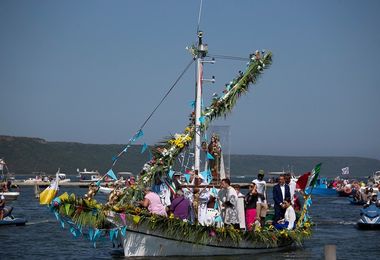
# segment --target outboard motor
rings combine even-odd
[[[376,229],[380,228],[380,209],[375,203],[371,203],[370,205],[366,207],[361,210],[361,216],[357,224],[359,228],[364,229]]]

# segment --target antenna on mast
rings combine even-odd
[[[197,35],[198,34],[200,26],[201,14],[202,12],[203,0],[200,0],[200,4],[198,16],[197,33],[196,31]]]

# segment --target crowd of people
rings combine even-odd
[[[179,175],[174,175],[172,186],[165,182],[161,182],[152,187],[146,187],[144,190],[144,199],[138,202],[138,206],[146,208],[151,213],[163,216],[172,216],[192,223],[196,221],[201,225],[232,226],[235,228],[243,230],[251,230],[271,223],[276,229],[293,229],[295,226],[296,218],[295,209],[297,205],[295,198],[295,183],[291,180],[290,175],[281,175],[278,180],[278,184],[273,187],[274,213],[274,219],[266,221],[269,205],[267,197],[266,183],[264,179],[264,171],[260,170],[257,176],[249,186],[247,194],[242,194],[240,190],[240,186],[232,186],[229,178],[221,179],[221,184],[219,189],[213,188],[204,188],[198,189],[188,185],[182,185]]]
[[[351,191],[351,195],[353,199],[353,201],[359,204],[363,204],[367,206],[373,203],[377,205],[376,206],[380,207],[380,183],[375,184],[375,186],[367,186],[363,185],[363,187],[359,182],[355,181],[350,185]]]

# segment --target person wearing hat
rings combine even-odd
[[[266,199],[267,198],[266,191],[266,182],[264,179],[264,170],[259,170],[259,172],[256,179],[251,182],[256,184],[257,190],[258,193],[263,195],[264,199],[260,198],[258,198],[258,200],[256,204],[256,220],[258,220],[263,227],[265,219],[268,209],[268,205]]]

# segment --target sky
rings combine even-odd
[[[200,1],[190,0],[177,1],[173,0],[159,1],[136,0],[124,1],[73,0],[59,1],[1,0],[0,5],[0,135],[36,137],[52,141],[62,141],[101,144],[126,144],[153,110],[192,58],[185,48],[196,42],[196,33]],[[215,122],[215,126],[227,126],[230,130],[230,153],[240,154],[307,156],[356,156],[380,159],[380,48],[380,1],[334,0],[311,1],[307,0],[226,1],[220,0],[203,0],[200,28],[204,33],[204,41],[209,47],[209,54],[239,57],[247,57],[256,50],[270,50],[273,54],[273,64],[238,102],[230,115]],[[145,135],[137,143],[153,144],[172,134],[182,132],[188,121],[195,84],[195,67],[193,65],[171,92],[143,129]],[[221,93],[225,84],[246,68],[246,61],[216,59],[216,63],[205,65],[204,77],[216,76],[216,83],[204,85],[205,103],[210,103],[211,93]]]

